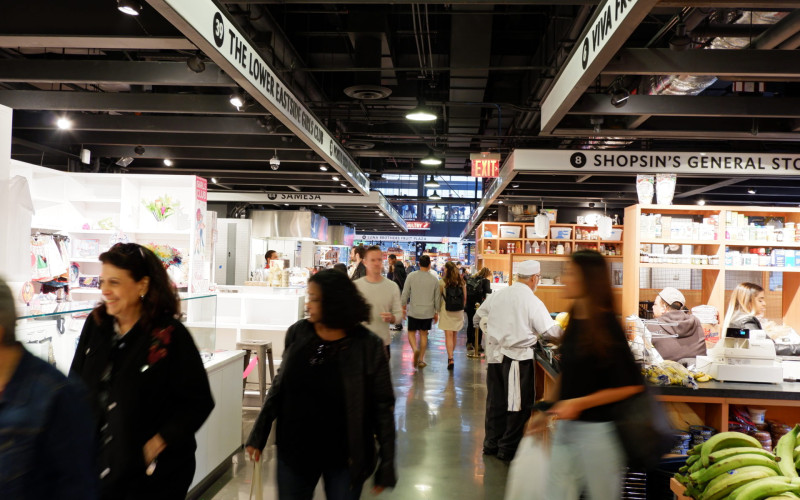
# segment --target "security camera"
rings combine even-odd
[[[273,170],[278,170],[280,166],[280,161],[277,156],[272,157],[269,162],[270,164],[270,168]]]

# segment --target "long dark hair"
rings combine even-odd
[[[608,316],[614,316],[614,304],[609,269],[603,256],[598,252],[591,250],[581,250],[572,254],[571,261],[580,274],[583,282],[584,296],[581,298],[587,302],[588,312],[592,327],[584,331],[580,343],[586,350],[597,350],[596,352],[602,353],[611,340],[608,329]],[[570,316],[574,317],[574,306]]]
[[[180,312],[180,298],[161,261],[152,251],[136,243],[119,243],[100,255],[99,259],[102,263],[111,265],[129,272],[134,281],[139,282],[145,277],[149,278],[148,290],[142,300],[141,315],[139,321],[142,328],[148,332],[160,322],[173,318],[177,318]],[[99,324],[109,318],[105,303],[101,303],[92,313],[94,320]]]
[[[319,286],[321,294],[322,314],[321,323],[330,328],[340,328],[349,330],[361,323],[369,320],[371,307],[367,302],[347,275],[332,269],[326,269],[311,276],[308,283],[314,283]]]

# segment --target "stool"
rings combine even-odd
[[[258,377],[259,391],[261,399],[261,404],[263,404],[266,393],[266,365],[264,361],[266,359],[268,363],[270,375],[270,385],[274,379],[274,365],[273,358],[272,343],[267,341],[250,340],[236,343],[236,350],[245,350],[244,365],[244,370],[248,367],[250,360],[251,353],[255,350],[258,360]],[[247,382],[247,378],[243,376],[243,397]]]

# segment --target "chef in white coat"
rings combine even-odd
[[[486,358],[488,363],[487,384],[487,397],[483,454],[496,455],[500,460],[512,460],[523,434],[525,424],[535,401],[533,347],[541,335],[556,339],[564,333],[551,317],[545,305],[534,293],[539,282],[541,266],[538,261],[530,260],[517,264],[517,279],[511,286],[491,294],[476,312],[475,321],[483,327]]]

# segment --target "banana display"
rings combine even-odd
[[[677,385],[684,386],[696,389],[698,382],[707,382],[712,379],[706,374],[699,372],[693,373],[679,363],[674,361],[666,360],[658,364],[647,366],[644,370],[644,374],[648,382],[655,385]]]
[[[749,435],[737,432],[725,432],[717,434],[704,443],[696,446],[690,450],[686,464],[675,477],[680,482],[687,487],[685,494],[696,500],[800,500],[800,477],[798,477],[797,464],[800,464],[800,447],[797,442],[800,425],[796,425],[792,431],[781,438],[775,448],[775,454],[762,449],[760,442]]]

